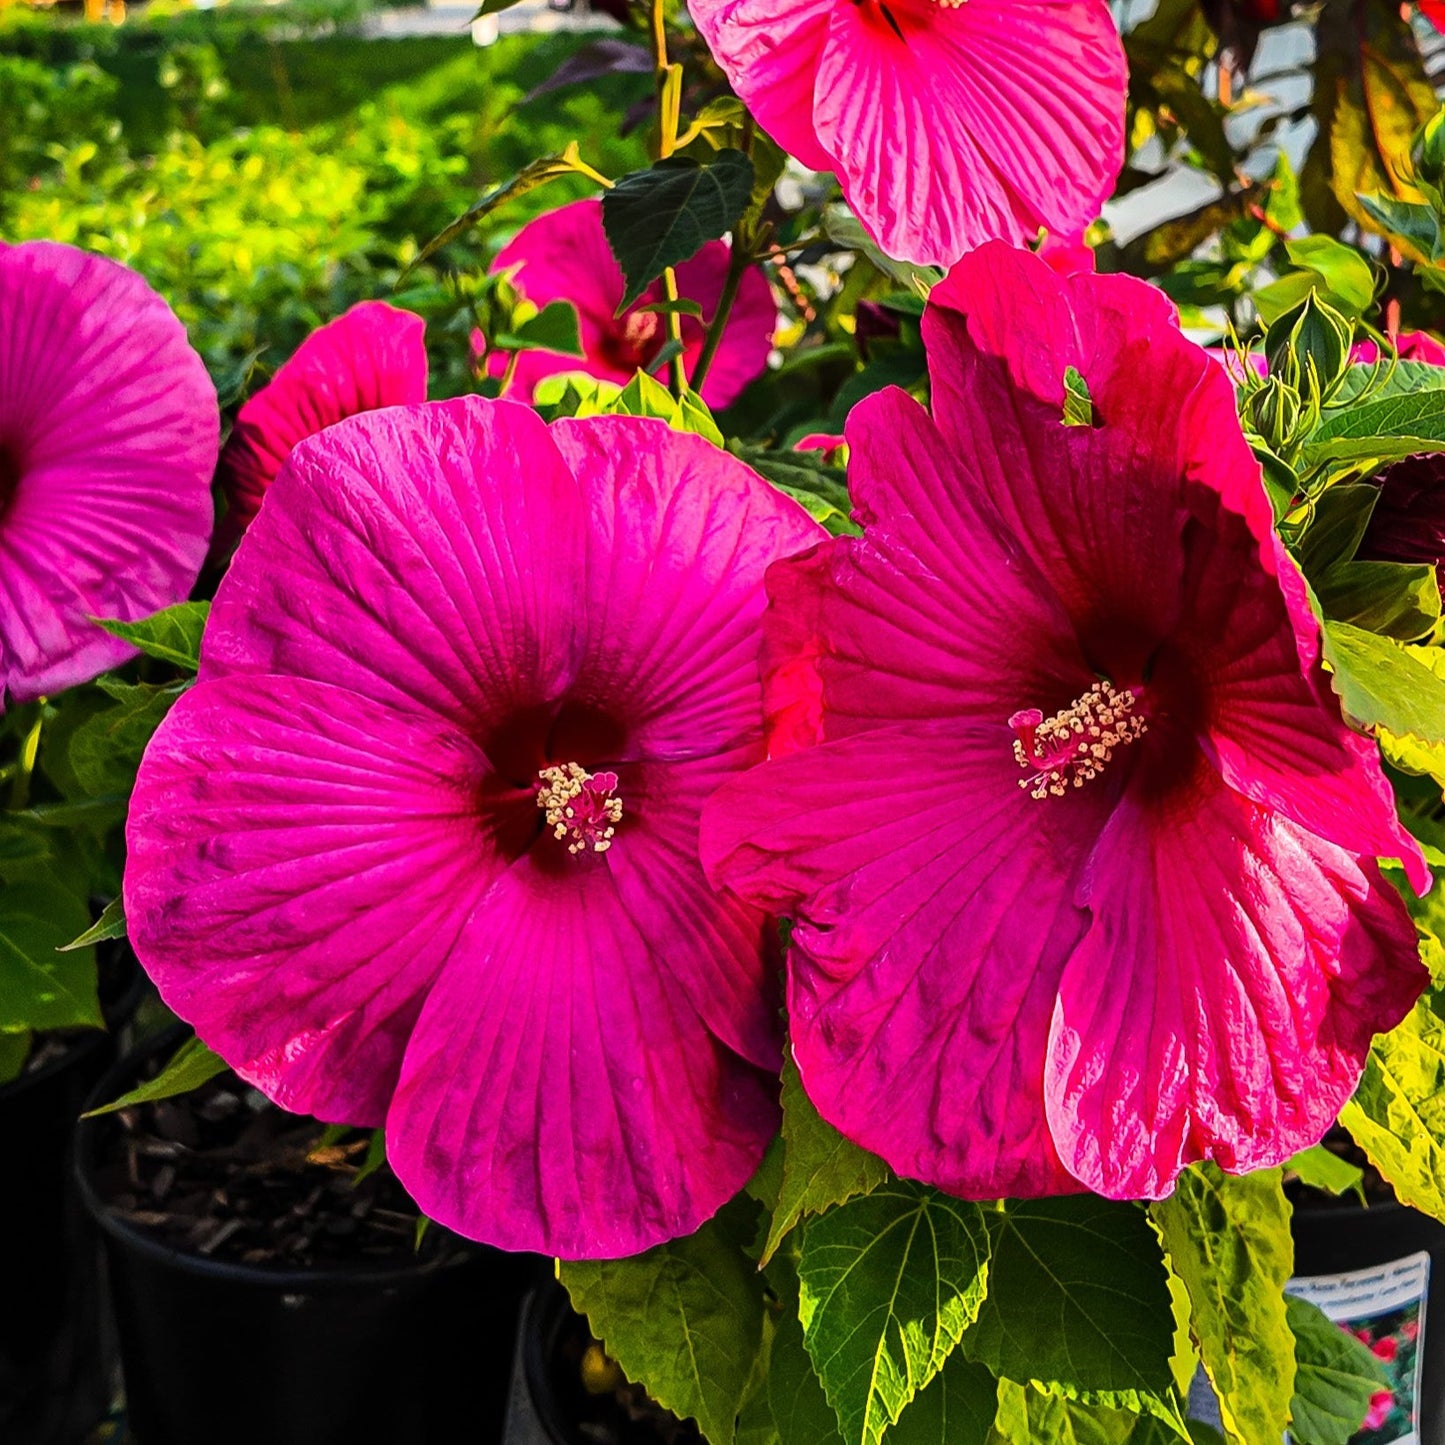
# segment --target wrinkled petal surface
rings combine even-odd
[[[86,681],[134,654],[134,648],[96,627],[94,618],[133,620],[185,600],[204,560],[213,518],[210,483],[218,449],[219,417],[214,387],[170,307],[138,275],[114,262],[55,242],[34,241],[0,249],[0,703],[26,701]]]

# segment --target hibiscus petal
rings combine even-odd
[[[952,7],[912,6],[905,0],[893,11],[871,1],[835,5],[817,75],[815,121],[819,140],[833,157],[848,199],[886,252],[911,261],[946,266],[993,237],[1024,245],[1041,230],[1076,231],[1096,216],[1122,164],[1125,60],[1108,6],[1100,0],[1049,0],[1022,6],[1015,0],[978,0]]]
[[[434,709],[476,737],[524,709],[558,697],[576,665],[578,616],[586,545],[583,502],[541,419],[528,408],[471,397],[425,407],[374,411],[345,421],[300,445],[273,486],[284,504],[263,508],[241,546],[248,566],[234,566],[218,590],[203,651],[202,678],[237,672],[276,672],[331,682],[400,710]]]
[[[1156,1198],[1168,1194],[1181,1167],[1207,1157],[1233,1173],[1273,1166],[1321,1137],[1355,1087],[1374,1033],[1394,1027],[1428,980],[1416,957],[1414,929],[1399,898],[1375,868],[1245,799],[1201,768],[1196,786],[1175,793],[1167,806],[1131,787],[1097,844],[1078,897],[1095,919],[1064,971],[1049,1041],[1046,1101],[1050,1128],[1065,1165],[1086,1187],[1115,1198]]]
[[[216,551],[227,554],[256,514],[266,492],[295,446],[302,440],[347,417],[386,406],[415,403],[426,399],[428,371],[423,318],[381,302],[363,302],[311,333],[270,382],[243,404],[222,456],[218,477],[229,504]]]
[[[554,423],[550,436],[589,501],[592,550],[585,580],[586,601],[578,616],[587,631],[572,696],[579,701],[627,699],[629,756],[657,759],[696,758],[760,735],[761,695],[758,674],[759,623],[765,604],[763,576],[772,561],[812,545],[825,535],[797,503],[772,488],[748,468],[700,437],[679,435],[655,419],[600,417]]]
[[[1019,709],[1038,706],[1049,713],[1069,703],[1096,680],[1078,649],[1072,622],[1049,584],[1002,528],[992,501],[944,440],[922,407],[903,392],[891,387],[863,399],[849,415],[850,481],[856,515],[867,522],[864,538],[840,538],[770,571],[765,676],[774,753],[820,738],[820,708],[826,711],[830,739],[882,722],[944,716],[1000,725]]]
[[[703,861],[710,877],[764,907],[792,915],[788,992],[791,1041],[807,1092],[822,1114],[852,1140],[884,1157],[900,1173],[973,1198],[1058,1192],[1072,1187],[1048,1138],[1042,1099],[1044,1051],[1058,978],[1088,920],[1073,902],[1076,872],[1107,815],[1111,791],[1103,785],[1040,802],[1021,790],[1007,726],[992,731],[936,721],[869,731],[767,763],[720,789],[703,812]]]
[[[760,267],[750,265],[742,275],[729,316],[700,393],[706,405],[718,411],[734,402],[746,386],[765,371],[779,320],[778,306],[766,277]],[[683,318],[684,357],[689,376],[693,375],[705,341],[704,323],[709,326],[716,314],[729,265],[729,246],[721,241],[708,243],[693,258],[676,268],[679,297],[695,301],[702,307],[702,320]]]
[[[498,881],[432,992],[410,1044],[387,1126],[388,1154],[398,1175],[428,1215],[468,1236],[499,1246],[576,1258],[616,1258],[695,1230],[747,1182],[777,1124],[776,1083],[717,1043],[675,987],[654,942],[640,934],[603,867],[551,870],[530,854]]]
[[[699,826],[703,803],[725,781],[763,758],[760,736],[740,747],[696,761],[628,768],[624,780],[624,820],[606,861],[627,914],[712,1032],[730,1048],[760,1067],[776,1072],[781,1064],[781,959],[776,922],[731,894],[714,892],[705,878],[699,858]]]
[[[32,699],[83,682],[134,654],[135,648],[95,626],[94,617],[133,620],[185,599],[202,565],[213,519],[210,484],[220,438],[215,390],[174,313],[140,276],[107,259],[47,241],[8,246],[0,257],[0,493],[0,578],[0,701]]]
[[[480,813],[479,790],[488,768],[477,747],[441,720],[411,718],[343,689],[307,681],[253,675],[212,680],[181,697],[146,751],[129,811],[125,903],[130,939],[166,1002],[243,1075],[287,1108],[358,1126],[381,1124],[421,1000],[488,885],[505,865]]]
[[[818,69],[836,0],[802,0],[780,7],[775,0],[689,0],[689,12],[713,55],[761,127],[788,153],[812,170],[826,171],[834,169],[831,155],[816,133],[813,114]]]

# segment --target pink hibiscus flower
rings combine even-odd
[[[130,811],[125,899],[132,943],[168,1003],[249,1080],[286,1107],[357,1125],[385,1124],[390,1161],[429,1216],[499,1246],[581,1257],[623,1255],[696,1228],[747,1181],[776,1125],[777,1007],[771,925],[761,912],[708,889],[696,851],[701,802],[720,783],[764,752],[758,656],[765,567],[822,535],[800,508],[717,448],[648,420],[612,417],[544,424],[529,408],[471,397],[353,417],[296,448],[216,595],[198,684],[174,708],[145,755]]]
[[[350,416],[383,407],[424,401],[427,393],[428,365],[423,336],[425,323],[422,317],[381,302],[362,302],[312,333],[277,371],[271,381],[243,404],[222,455],[218,477],[229,506],[217,536],[216,556],[227,557],[257,513],[267,491],[297,443]]]
[[[689,10],[718,63],[766,132],[808,167],[837,173],[845,195],[869,232],[887,253],[910,261],[947,266],[988,238],[1030,243],[1042,227],[1060,234],[1079,231],[1097,215],[1122,166],[1127,69],[1121,44],[1105,0],[972,0],[942,4],[931,0],[689,0]]]
[[[1360,1427],[1365,1431],[1378,1430],[1385,1424],[1394,1406],[1394,1396],[1390,1390],[1381,1390],[1372,1395],[1367,1413]]]
[[[1445,33],[1445,0],[1419,0],[1419,10],[1434,28]]]
[[[1402,1018],[1425,981],[1407,913],[1373,860],[1402,855],[1419,885],[1428,880],[1418,848],[1399,826],[1372,745],[1346,728],[1322,672],[1301,581],[1275,543],[1257,466],[1242,438],[1224,370],[1180,334],[1167,298],[1126,276],[1058,276],[1036,257],[995,244],[970,255],[938,289],[922,323],[931,369],[933,416],[897,388],[864,399],[847,424],[859,538],[838,538],[770,572],[766,688],[777,757],[722,789],[705,810],[703,851],[710,878],[794,919],[787,986],[792,1044],[805,1087],[826,1119],[904,1174],[969,1197],[1031,1196],[1086,1186],[1110,1197],[1162,1197],[1188,1162],[1209,1157],[1234,1172],[1275,1164],[1322,1135],[1355,1085],[1373,1034]],[[1073,365],[1088,382],[1098,425],[1063,426],[1064,371]]]
[[[95,618],[133,620],[185,600],[203,562],[213,520],[210,486],[218,449],[219,417],[215,391],[178,318],[140,276],[113,261],[54,242],[0,243],[0,705],[50,694],[87,680],[135,654],[135,649],[99,628]]]
[[[554,301],[568,301],[577,308],[583,358],[538,350],[521,353],[510,394],[529,401],[539,379],[562,372],[579,371],[625,385],[639,369],[647,370],[667,339],[665,317],[639,308],[663,300],[662,282],[653,283],[622,316],[615,315],[626,291],[625,280],[605,237],[600,200],[590,197],[545,213],[523,227],[492,263],[494,273],[517,268],[514,283],[521,295],[540,308]],[[725,408],[765,369],[779,315],[769,284],[759,267],[751,267],[745,274],[700,395],[711,409]],[[714,317],[728,269],[728,245],[714,240],[676,269],[679,297],[699,303],[704,318],[681,317],[684,362],[690,377],[703,349],[706,325]],[[489,375],[502,376],[509,358],[495,352],[486,358]]]

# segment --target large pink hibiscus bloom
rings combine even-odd
[[[520,293],[539,308],[558,300],[577,307],[583,358],[534,349],[520,354],[510,393],[529,401],[539,380],[566,371],[583,371],[602,379],[627,384],[639,369],[647,370],[667,340],[665,317],[639,308],[663,300],[662,283],[653,283],[630,309],[615,315],[626,291],[623,274],[606,241],[600,199],[584,199],[545,213],[523,227],[494,260],[492,271],[516,269],[515,284]],[[716,354],[701,389],[702,398],[711,408],[726,408],[765,369],[779,314],[766,278],[757,266],[744,274]],[[715,316],[729,264],[728,245],[714,240],[676,270],[680,298],[699,304],[704,318],[681,317],[684,362],[690,377],[703,349],[705,326]],[[508,358],[495,353],[486,360],[490,375],[501,376]]]
[[[135,649],[97,626],[95,618],[133,620],[186,599],[204,558],[213,520],[210,486],[218,449],[219,417],[215,391],[179,320],[139,275],[110,260],[57,243],[38,241],[0,248],[0,706],[49,694],[87,680],[133,655]]]
[[[966,1196],[1035,1195],[1084,1186],[1117,1198],[1166,1195],[1183,1165],[1207,1157],[1236,1172],[1276,1163],[1321,1136],[1356,1083],[1372,1034],[1397,1022],[1424,984],[1409,918],[1374,857],[1403,855],[1417,884],[1427,879],[1417,847],[1399,827],[1372,746],[1346,728],[1317,662],[1317,638],[1297,576],[1275,545],[1257,467],[1242,439],[1225,371],[1180,334],[1168,300],[1132,278],[1054,275],[1037,257],[989,245],[957,267],[922,320],[932,379],[933,415],[897,389],[871,396],[852,411],[847,429],[861,538],[839,538],[770,572],[766,684],[782,755],[723,788],[707,809],[702,845],[710,875],[757,903],[794,916],[788,994],[793,1045],[805,1087],[827,1120],[907,1174]],[[1098,425],[1061,424],[1066,367],[1086,378]]]
[[[491,1244],[576,1257],[617,1256],[695,1229],[747,1180],[776,1124],[777,1007],[771,926],[760,912],[708,889],[696,851],[701,803],[718,784],[764,755],[758,655],[765,567],[822,535],[799,508],[718,448],[649,420],[610,417],[545,425],[529,408],[475,398],[367,413],[297,447],[219,589],[207,632],[199,683],[174,708],[145,755],[130,811],[125,899],[132,943],[168,1003],[249,1080],[287,1107],[354,1124],[383,1124],[395,1170],[430,1216]]]
[[[814,169],[835,171],[860,220],[887,253],[910,261],[947,266],[989,238],[1031,242],[1042,226],[1055,233],[1077,232],[1097,215],[1122,166],[1127,68],[1106,0],[688,0],[693,18],[737,92],[763,127],[783,148]]]
[[[222,454],[219,478],[228,506],[217,540],[218,555],[227,555],[254,518],[265,495],[293,448],[302,440],[348,417],[383,407],[425,401],[428,381],[423,317],[381,302],[362,302],[310,334],[269,383],[244,402]]]

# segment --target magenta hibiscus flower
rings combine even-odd
[[[922,319],[932,378],[933,416],[896,388],[865,399],[846,428],[861,538],[838,538],[770,572],[766,685],[780,756],[721,789],[704,814],[703,850],[710,877],[793,919],[788,992],[792,1043],[805,1087],[825,1118],[903,1173],[966,1196],[1035,1195],[1084,1186],[1117,1198],[1165,1195],[1184,1164],[1207,1157],[1238,1172],[1276,1163],[1321,1136],[1356,1083],[1372,1035],[1402,1018],[1424,982],[1409,918],[1374,857],[1402,855],[1418,884],[1428,879],[1417,847],[1399,827],[1372,746],[1346,728],[1323,676],[1301,582],[1275,544],[1257,467],[1241,436],[1224,370],[1182,336],[1165,297],[1124,276],[1058,276],[1036,257],[993,244],[960,263]],[[1098,425],[1061,423],[1066,367],[1086,378]]]
[[[218,477],[229,506],[217,537],[217,555],[228,556],[256,514],[267,491],[292,450],[302,440],[348,417],[383,407],[425,401],[428,381],[423,317],[381,302],[362,302],[310,334],[267,384],[244,403],[222,454]]]
[[[210,487],[218,447],[219,419],[215,390],[175,314],[141,277],[115,262],[59,243],[37,241],[0,248],[0,704],[30,700],[88,680],[136,653],[97,625],[95,618],[133,620],[185,600],[202,564],[213,521]]]
[[[525,298],[540,308],[554,301],[567,301],[577,307],[584,358],[537,350],[521,353],[509,394],[528,401],[541,378],[568,371],[583,371],[601,379],[627,384],[639,369],[647,370],[667,340],[665,318],[640,308],[664,299],[660,281],[654,284],[620,317],[615,314],[625,294],[625,280],[605,237],[600,199],[584,199],[545,213],[523,227],[493,261],[493,272],[516,269],[515,286]],[[701,390],[702,399],[715,410],[728,406],[766,367],[779,314],[767,281],[760,268],[751,267],[744,275],[716,353]],[[703,349],[705,326],[716,312],[728,268],[728,246],[714,240],[676,269],[680,297],[700,304],[704,319],[682,316],[683,359],[690,377]],[[486,362],[490,375],[501,376],[509,358],[494,352]]]
[[[947,266],[990,237],[1029,243],[1042,227],[1059,234],[1077,232],[1096,217],[1122,166],[1127,68],[1106,0],[689,0],[689,8],[712,53],[764,130],[808,167],[837,172],[845,194],[864,225],[888,254],[915,262]]]
[[[529,408],[474,397],[370,413],[339,424],[295,449],[216,595],[198,685],[178,702],[146,753],[131,806],[124,898],[132,943],[168,1003],[249,1080],[287,1107],[362,1126],[384,1123],[394,1168],[432,1218],[497,1245],[577,1257],[622,1255],[694,1229],[747,1181],[776,1125],[777,1007],[771,925],[759,911],[708,889],[696,851],[701,804],[718,784],[764,755],[758,653],[765,567],[822,535],[801,509],[724,452],[654,421],[614,417],[544,424]]]

